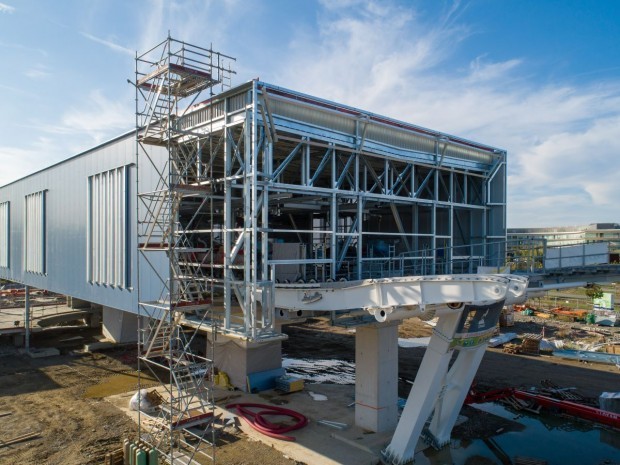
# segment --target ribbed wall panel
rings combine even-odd
[[[0,267],[7,268],[10,266],[9,256],[10,246],[9,242],[10,226],[10,202],[4,202],[0,204]]]
[[[121,167],[88,177],[88,217],[87,266],[88,280],[93,283],[118,287],[127,287],[127,237],[128,211],[127,168]]]
[[[432,154],[435,153],[435,141],[433,138],[406,132],[385,126],[370,124],[366,132],[366,139],[386,144],[391,146],[413,151]]]
[[[356,122],[354,118],[326,111],[318,110],[309,106],[296,104],[278,99],[272,99],[272,112],[276,115],[324,128],[337,131],[343,133],[353,135],[355,134]]]
[[[272,112],[276,115],[319,127],[354,136],[356,132],[356,124],[357,118],[353,115],[335,113],[280,99],[272,99]],[[435,154],[436,138],[415,133],[398,128],[374,122],[369,122],[364,135],[365,141],[373,141],[390,146],[421,153]],[[456,159],[466,160],[489,165],[494,163],[496,157],[490,152],[450,142],[445,152],[445,157]],[[361,119],[359,132],[363,131],[364,123]]]
[[[46,237],[45,218],[45,191],[40,191],[25,196],[25,206],[24,210],[25,218],[24,262],[24,268],[26,272],[41,274],[45,274],[45,241]]]

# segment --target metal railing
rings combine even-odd
[[[371,279],[392,277],[455,274],[476,274],[482,269],[489,273],[536,274],[547,274],[570,269],[582,269],[606,267],[620,270],[620,264],[613,263],[615,243],[606,242],[584,242],[579,244],[565,245],[561,240],[556,241],[545,239],[520,239],[518,240],[500,240],[453,246],[442,246],[397,254],[391,253],[387,256],[363,256],[359,262],[356,257],[345,258],[335,274],[337,280]],[[292,281],[325,281],[325,277],[331,275],[330,271],[333,265],[330,260],[308,260],[300,259],[287,261],[298,266],[299,274]]]

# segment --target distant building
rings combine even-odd
[[[552,247],[565,246],[596,242],[609,242],[610,261],[615,262],[620,261],[620,224],[616,223],[593,223],[588,225],[572,226],[565,226],[545,228],[507,228],[507,235],[508,241],[511,246],[524,245],[538,240],[545,241],[547,246]]]

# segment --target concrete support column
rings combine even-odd
[[[136,342],[138,339],[138,323],[136,314],[119,310],[114,308],[103,306],[102,310],[103,320],[103,335],[108,339],[118,343]]]
[[[374,432],[382,432],[392,430],[397,425],[398,404],[398,391],[397,387],[398,373],[398,322],[392,322],[366,327],[360,327],[356,329],[356,358],[355,421],[356,425]]]
[[[280,340],[259,343],[246,341],[236,338],[229,338],[224,335],[218,334],[214,349],[214,365],[221,371],[227,374],[232,385],[237,388],[243,391],[247,391],[247,378],[248,374],[277,369],[282,367],[282,344]],[[206,337],[211,338],[211,333]],[[209,344],[213,343],[209,340]]]

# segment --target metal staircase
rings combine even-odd
[[[213,370],[213,338],[202,338],[203,333],[215,334],[217,330],[211,307],[213,291],[209,277],[205,273],[204,261],[211,251],[210,244],[199,243],[197,224],[207,212],[211,190],[208,175],[202,171],[202,146],[209,136],[183,130],[177,122],[194,105],[202,90],[210,90],[228,80],[232,71],[223,65],[232,59],[213,51],[169,38],[136,58],[135,88],[136,94],[137,169],[138,298],[140,330],[139,347],[140,370],[149,369],[162,384],[154,396],[159,400],[153,411],[141,413],[139,434],[141,439],[157,449],[169,464],[191,464],[198,453],[215,460],[214,402],[212,396]],[[191,328],[182,324],[188,317],[193,322]]]

